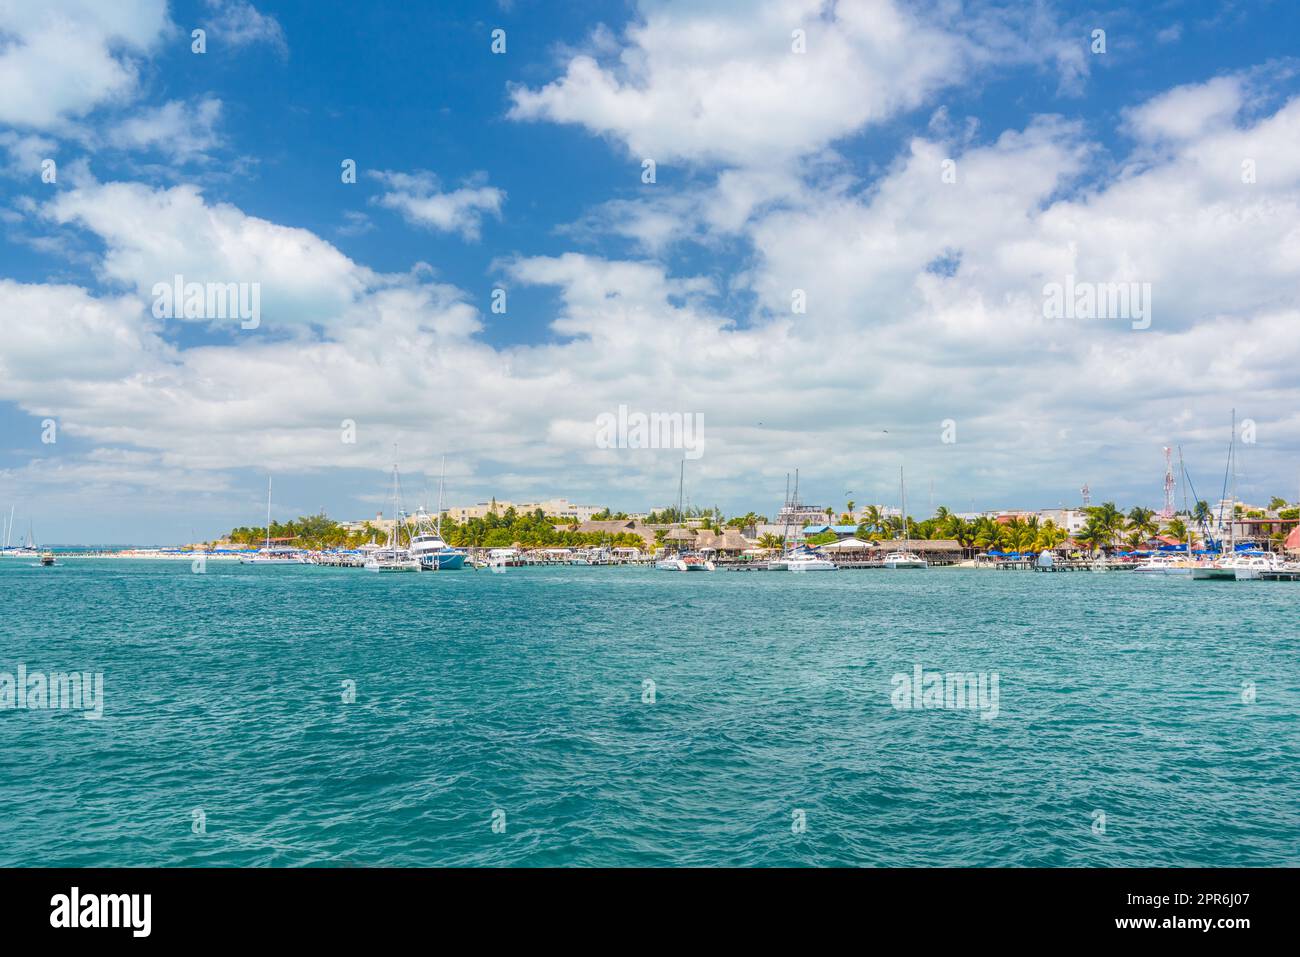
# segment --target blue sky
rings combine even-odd
[[[593,422],[618,408],[703,416],[706,452],[687,466],[692,503],[773,513],[796,466],[809,502],[894,501],[898,466],[907,467],[914,512],[942,503],[959,510],[1076,503],[1080,484],[1122,504],[1159,505],[1162,445],[1182,446],[1203,497],[1220,483],[1231,408],[1255,426],[1241,458],[1243,496],[1297,495],[1300,437],[1296,398],[1300,77],[1293,55],[1300,18],[1294,3],[1006,4],[971,2],[539,3],[414,5],[140,0],[113,6],[61,0],[31,10],[0,5],[0,199],[0,498],[47,541],[176,541],[259,521],[267,473],[276,475],[277,518],[319,509],[350,518],[380,509],[394,442],[415,499],[447,456],[450,502],[556,497],[638,511],[673,499],[680,449],[600,449]],[[156,319],[152,286],[179,271],[196,282],[259,282],[266,307],[256,330],[220,319]],[[1144,331],[1116,318],[1069,323],[1044,319],[1042,287],[1065,280],[1150,283],[1153,324]],[[492,288],[507,290],[507,314],[490,312]],[[340,182],[340,162],[357,161],[357,183]],[[190,51],[193,28],[207,30],[205,54]],[[357,422],[357,442],[339,440],[343,420]],[[43,420],[58,422],[57,442],[42,443]],[[506,53],[492,53],[492,30],[505,30]],[[656,182],[642,183],[644,158],[656,160]],[[794,289],[805,291],[808,311],[791,310]],[[55,183],[40,176],[46,158],[58,163]],[[942,160],[955,162],[956,182],[941,180]]]

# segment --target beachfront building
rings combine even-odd
[[[755,547],[755,543],[746,538],[738,529],[728,528],[719,533],[708,530],[704,530],[697,533],[695,544],[696,549],[702,553],[708,553],[723,557],[738,557],[744,553],[751,550]]]
[[[778,523],[759,523],[746,530],[746,535],[756,541],[760,540],[766,535],[772,535],[779,538],[785,537],[789,542],[794,543],[801,541],[805,533],[804,526],[798,525],[784,526]]]
[[[363,532],[367,524],[382,535],[386,535],[392,530],[395,523],[394,519],[383,517],[383,513],[379,511],[373,519],[340,523],[340,527],[351,535]]]
[[[820,524],[807,526],[802,529],[804,537],[821,535],[827,532],[833,532],[840,541],[855,537],[858,527],[857,525],[832,525],[824,523]]]
[[[794,503],[790,503],[783,506],[778,514],[774,523],[779,526],[788,526],[798,528],[806,524],[824,524],[828,518],[825,508]]]
[[[511,508],[518,514],[532,513],[539,509],[548,517],[564,518],[576,520],[580,522],[589,520],[607,510],[605,506],[583,505],[572,503],[563,498],[558,498],[541,501],[518,503],[494,498],[489,501],[467,506],[455,506],[444,509],[443,514],[461,524],[471,519],[485,519],[490,512],[502,517]]]

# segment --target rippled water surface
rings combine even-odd
[[[681,574],[629,568],[565,568],[386,576],[318,567],[264,568],[212,563],[199,575],[187,563],[70,559],[50,570],[0,558],[0,671],[103,671],[105,712],[98,722],[68,711],[0,710],[0,865],[1300,865],[1300,583],[1215,583],[1109,575],[969,571]],[[984,721],[977,710],[902,710],[891,706],[892,677],[915,669],[998,673],[998,716]],[[343,702],[346,681],[356,682],[356,703]],[[493,831],[493,812],[504,812],[504,833]]]

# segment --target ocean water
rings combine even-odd
[[[0,670],[103,672],[103,718],[66,710],[0,710],[0,866],[22,865],[985,865],[1300,865],[1300,583],[1215,583],[1109,575],[969,571],[677,574],[637,568],[546,568],[388,576],[321,567],[261,568],[210,562],[202,575],[183,562],[69,559],[51,570],[0,558]],[[916,669],[998,675],[997,710],[894,707],[895,677]]]

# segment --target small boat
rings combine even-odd
[[[679,561],[679,570],[688,572],[693,571],[714,571],[716,567],[712,561],[696,554],[686,554],[681,557]]]
[[[928,562],[914,553],[904,550],[889,552],[883,559],[883,567],[890,569],[923,569],[928,568]]]
[[[51,551],[43,551],[40,556],[40,565],[46,567],[56,565],[55,554]]]
[[[413,557],[408,550],[396,548],[385,548],[374,551],[363,566],[365,570],[378,573],[417,572],[421,571],[421,562]]]

